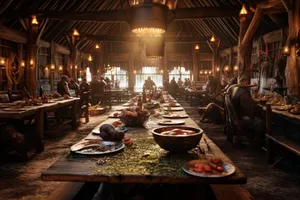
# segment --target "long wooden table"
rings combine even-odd
[[[190,160],[201,158],[220,157],[226,162],[233,163],[218,147],[213,141],[211,141],[204,133],[200,143],[206,154],[194,153],[171,153],[162,149],[157,145],[152,136],[151,131],[153,128],[162,127],[157,124],[157,118],[151,116],[145,128],[130,128],[125,137],[133,138],[133,146],[127,147],[120,152],[99,156],[89,157],[71,153],[66,157],[60,159],[42,174],[42,180],[47,181],[68,181],[99,182],[122,183],[181,183],[187,184],[192,183],[217,184],[245,184],[247,179],[244,173],[236,166],[236,172],[230,176],[222,178],[201,178],[188,175],[182,170],[183,164]],[[197,124],[190,118],[185,118],[185,126],[189,126],[199,128]],[[108,124],[119,120],[110,118],[95,128],[97,131],[102,124]],[[100,137],[91,133],[82,140],[96,139]],[[96,164],[98,159],[104,160],[106,164],[100,165]],[[205,144],[203,138],[207,140],[210,148]],[[187,114],[183,111],[178,113],[183,114]]]
[[[36,152],[40,152],[44,150],[43,139],[44,141],[44,113],[56,109],[63,107],[70,106],[72,106],[72,127],[76,129],[78,104],[79,98],[73,98],[71,99],[66,99],[49,103],[44,103],[43,105],[37,106],[24,106],[25,110],[23,111],[15,111],[13,110],[7,111],[3,109],[0,109],[0,120],[23,119],[30,116],[34,116],[36,129],[35,133],[36,139]]]

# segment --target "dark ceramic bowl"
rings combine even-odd
[[[190,127],[180,127],[170,126],[172,127],[167,127],[157,128],[152,130],[152,134],[157,144],[162,148],[171,152],[185,152],[190,150],[196,147],[199,143],[202,137],[203,131],[203,130]],[[178,136],[162,135],[159,133],[166,131],[172,130],[175,129],[193,130],[196,134],[185,136]]]

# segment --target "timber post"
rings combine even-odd
[[[287,45],[289,48],[289,54],[290,54],[287,60],[286,69],[285,74],[286,72],[286,85],[288,89],[288,94],[299,95],[299,65],[297,68],[297,58],[296,47],[298,34],[300,19],[299,20],[300,10],[300,0],[294,0],[292,4],[289,6],[287,5],[285,6],[288,12],[289,31],[289,35],[287,43]]]

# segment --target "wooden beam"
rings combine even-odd
[[[247,29],[247,30],[242,40],[241,45],[242,46],[246,46],[251,42],[252,42],[253,37],[257,29],[259,24],[262,17],[262,10],[259,8],[257,8],[254,15],[248,28]]]
[[[286,10],[287,11],[291,9],[292,7],[292,5],[289,0],[281,0],[281,4],[282,3]]]
[[[3,2],[1,2],[0,11],[0,16],[3,12],[4,11],[5,11],[13,1],[14,0],[6,0]]]
[[[131,37],[120,36],[116,36],[98,35],[86,35],[82,34],[83,36],[87,38],[87,40],[92,40],[101,42],[139,42],[140,38],[135,36]],[[206,43],[207,40],[209,40],[209,38],[189,37],[179,38],[171,37],[165,37],[165,39],[164,39],[166,43]]]
[[[220,18],[233,17],[237,17],[239,14],[241,7],[239,6],[232,6],[228,7],[209,7],[189,8],[181,8],[171,11],[173,20],[190,20],[202,18]]]
[[[18,43],[26,44],[27,42],[26,34],[19,32],[14,29],[12,29],[0,24],[0,38]],[[56,52],[58,52],[64,54],[70,54],[70,53],[69,49],[63,46],[59,45],[56,44]],[[39,41],[38,45],[44,47],[48,48],[50,47],[50,43],[44,40],[39,40]]]

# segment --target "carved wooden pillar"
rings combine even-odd
[[[299,17],[300,13],[299,9],[300,5],[300,0],[294,0],[292,5],[288,7],[289,34],[288,41],[289,48],[290,54],[287,60],[286,71],[286,85],[288,89],[288,93],[291,94],[298,95],[299,93],[299,74],[298,76],[299,70],[299,65],[297,68],[297,59],[296,50],[297,50],[296,46],[297,40],[297,36],[299,29]]]
[[[260,21],[262,17],[262,9],[259,7],[257,7],[254,14],[253,18],[252,19],[252,14],[247,14],[246,16],[240,17],[240,29],[239,38],[238,55],[238,59],[239,77],[243,76],[249,78],[250,74],[249,68],[251,64],[252,44],[253,38],[256,31],[258,27]]]
[[[219,38],[215,38],[215,41],[213,42],[211,42],[212,54],[213,54],[212,59],[212,72],[215,77],[216,74],[216,70],[219,64],[219,54],[220,44],[221,42]]]
[[[198,81],[198,66],[199,66],[197,62],[197,56],[196,58],[197,54],[197,53],[193,48],[192,52],[192,56],[193,68],[192,72],[193,74],[193,81]]]
[[[38,44],[41,36],[46,25],[48,21],[47,19],[44,20],[41,24],[41,25],[30,23],[34,20],[32,18],[25,28],[27,29],[27,34],[26,55],[26,60],[25,64],[26,76],[26,85],[28,92],[34,97],[38,96],[37,95],[38,79],[37,75],[38,71],[38,50],[39,48]]]
[[[240,29],[239,34],[238,49],[237,53],[238,53],[237,63],[238,61],[238,77],[241,77],[242,75],[249,78],[249,71],[247,71],[247,65],[249,65],[249,58],[246,57],[250,57],[250,63],[251,61],[251,53],[252,45],[250,44],[241,45],[245,35],[251,21],[251,16],[250,14],[246,14],[248,15],[244,17],[246,18],[240,18]]]
[[[168,44],[166,42],[165,44],[164,51],[163,66],[163,82],[165,82],[168,78],[169,74],[168,73],[168,53],[167,48]]]
[[[130,92],[134,92],[135,80],[134,65],[134,61],[135,57],[134,56],[134,52],[132,51],[130,52],[129,61],[129,86]]]
[[[94,70],[95,70],[94,74],[97,74],[99,78],[101,75],[102,77],[103,71],[103,50],[101,49],[97,51],[94,54],[94,61],[95,59],[94,66]]]
[[[26,85],[28,92],[34,97],[38,96],[37,95],[37,69],[38,71],[37,64],[38,60],[37,56],[38,52],[38,26],[36,25],[29,24],[28,27],[27,37],[26,52],[26,62],[25,67],[26,65]]]

